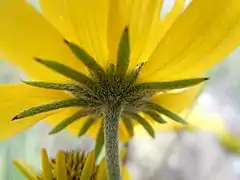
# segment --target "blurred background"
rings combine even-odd
[[[240,180],[240,118],[240,92],[240,73],[239,68],[240,48],[233,52],[220,64],[206,74],[211,78],[206,84],[202,92],[189,112],[187,118],[197,126],[191,129],[166,130],[158,133],[156,139],[152,139],[144,135],[138,136],[131,140],[128,145],[128,151],[126,161],[127,166],[131,175],[133,180],[212,180],[216,179],[221,180]],[[21,159],[32,165],[36,168],[40,168],[40,149],[44,146],[48,151],[51,157],[54,155],[58,149],[81,149],[88,150],[93,147],[93,141],[88,137],[77,138],[71,136],[66,132],[62,132],[56,135],[52,136],[47,135],[51,127],[41,122],[28,130],[6,141],[0,142],[0,180],[23,180],[23,177],[12,164],[12,159]],[[0,59],[0,83],[11,83],[19,81],[26,76],[17,68],[9,65],[4,59]],[[165,3],[164,14],[171,8],[172,0]],[[37,8],[37,3],[33,1],[32,2]]]

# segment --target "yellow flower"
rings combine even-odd
[[[106,162],[105,157],[98,165],[96,162],[95,155],[94,151],[87,153],[75,151],[71,151],[67,152],[61,150],[57,152],[56,158],[49,158],[47,153],[45,149],[42,149],[41,153],[42,165],[42,170],[38,171],[34,170],[31,166],[20,160],[14,160],[13,163],[25,177],[29,180],[87,180],[107,180]],[[125,166],[122,164],[122,174],[123,180],[130,180],[130,176]],[[123,149],[121,156],[124,159],[126,150],[125,152]]]
[[[79,81],[87,84],[102,77],[104,72],[109,81],[115,72],[120,76],[120,80],[114,76],[114,83],[106,84],[102,83],[97,99],[102,96],[101,103],[107,96],[107,101],[111,101],[111,91],[116,101],[117,93],[124,92],[125,97],[124,102],[129,98],[136,97],[141,99],[141,103],[146,98],[153,104],[166,108],[161,110],[163,114],[168,114],[175,120],[181,120],[166,110],[167,109],[178,114],[191,103],[198,89],[197,87],[176,93],[168,93],[171,89],[186,88],[182,85],[175,87],[176,84],[162,84],[168,86],[162,89],[160,94],[152,96],[153,91],[147,91],[147,95],[139,93],[135,97],[125,91],[127,87],[122,88],[126,78],[131,85],[135,82],[153,85],[149,89],[159,91],[159,82],[199,78],[208,69],[221,60],[240,44],[240,0],[194,0],[184,11],[184,0],[176,0],[172,10],[163,18],[159,16],[164,0],[103,0],[99,1],[91,0],[39,0],[42,14],[32,7],[27,1],[21,0],[0,1],[0,53],[5,58],[22,69],[33,80],[22,83],[1,85],[0,90],[0,106],[1,116],[0,139],[6,139],[28,128],[41,120],[58,127],[55,132],[65,127],[74,134],[83,133],[95,135],[101,125],[101,117],[98,112],[104,107],[89,109],[79,107],[79,103],[84,107],[92,103],[95,94],[90,93],[96,89],[90,89],[79,88]],[[119,131],[121,141],[129,138],[133,124],[129,124],[128,119],[135,119],[141,124],[153,135],[152,129],[148,122],[142,119],[137,110],[132,113],[130,105],[136,106],[135,98],[134,103],[128,102],[127,110],[131,111],[130,117],[121,119]],[[158,112],[145,112],[145,113],[163,122]],[[83,93],[85,101],[77,102],[76,97],[81,98]],[[97,115],[89,118],[89,113]],[[200,79],[195,79],[193,86]],[[10,121],[19,118],[23,120]],[[94,103],[98,104],[95,98]],[[86,98],[90,95],[90,100]]]

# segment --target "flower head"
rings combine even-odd
[[[29,180],[106,180],[107,178],[106,163],[105,158],[98,164],[97,164],[94,151],[90,152],[72,151],[63,151],[61,150],[57,152],[56,158],[49,158],[47,153],[45,149],[42,149],[41,153],[42,165],[42,171],[36,171],[30,166],[23,162],[19,160],[15,160],[13,161],[15,165],[25,177]],[[122,174],[123,180],[130,180],[130,177],[125,166],[123,164],[122,170]],[[125,151],[122,151],[122,159],[125,155]]]
[[[4,85],[0,86],[1,102],[1,117],[0,138],[4,139],[24,130],[39,121],[43,120],[55,126],[51,133],[55,133],[65,128],[76,134],[82,135],[86,133],[95,135],[101,133],[102,117],[107,108],[121,107],[121,116],[119,132],[121,140],[125,140],[133,135],[133,126],[140,123],[152,137],[154,134],[154,130],[150,122],[165,123],[164,116],[179,122],[184,122],[182,118],[176,114],[188,106],[194,98],[197,87],[176,93],[171,93],[171,90],[184,89],[202,82],[207,79],[200,77],[204,72],[218,62],[240,44],[240,5],[239,0],[231,0],[227,2],[223,0],[195,0],[184,10],[184,0],[176,0],[171,11],[163,18],[159,15],[162,8],[163,0],[104,0],[98,1],[86,0],[39,0],[42,14],[38,12],[30,4],[23,0],[9,0],[0,2],[0,51],[9,61],[17,65],[32,79],[19,84]],[[16,120],[10,123],[11,119]]]

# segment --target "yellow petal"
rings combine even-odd
[[[160,13],[162,5],[163,0],[134,0],[132,6],[132,11],[129,24],[130,32],[130,46],[131,50],[130,69],[138,63],[142,53],[144,50],[147,41],[149,37],[150,33],[159,21],[160,19]]]
[[[158,43],[168,30],[171,26],[174,21],[183,10],[184,6],[184,0],[176,0],[173,7],[169,13],[162,19],[160,17],[160,13],[162,10],[163,0],[156,0],[148,1],[142,0],[140,1],[134,1],[133,6],[132,15],[130,20],[130,24],[131,50],[131,57],[130,68],[133,68],[137,64],[146,61],[150,56],[155,49]]]
[[[172,111],[176,113],[180,113],[191,106],[191,105],[196,99],[199,94],[202,88],[202,86],[196,86],[191,88],[190,88],[181,92],[175,93],[166,93],[158,95],[152,97],[152,101]]]
[[[156,49],[149,59],[148,62],[141,72],[140,79],[143,81],[154,81],[178,79],[190,78],[196,74],[200,74],[207,70],[224,58],[228,54],[236,48],[240,43],[240,4],[239,0],[232,0],[228,1],[222,0],[194,0],[182,14],[173,24],[162,40],[159,43]]]
[[[130,64],[131,69],[139,63],[147,60],[155,48],[156,48],[157,44],[164,35],[179,14],[182,12],[184,4],[184,0],[176,0],[175,4],[171,11],[167,15],[164,19],[160,19],[160,12],[162,8],[163,0],[150,0],[152,1],[144,0],[137,0],[139,1],[131,0],[111,0],[111,5],[109,18],[108,33],[109,60],[114,63],[116,63],[116,56],[118,48],[120,38],[123,32],[123,29],[127,26],[131,27],[130,28],[131,57]]]
[[[55,126],[66,118],[72,115],[81,109],[77,108],[73,107],[74,108],[68,108],[58,113],[55,113],[45,118],[44,121],[45,121],[50,124],[50,125]],[[75,136],[77,136],[84,123],[87,119],[87,116],[86,118],[82,118],[76,121],[67,127],[66,128],[69,132]],[[88,130],[85,134],[94,138],[96,137],[99,130],[101,126],[101,119],[98,119]],[[121,123],[120,122],[119,129],[119,137],[121,142],[125,142],[126,141],[130,138],[123,124]]]
[[[119,137],[121,142],[125,142],[129,141],[130,137],[131,138],[124,125],[122,121],[120,121],[119,126]]]
[[[90,180],[91,178],[94,165],[95,161],[95,152],[93,151],[89,153],[83,167],[80,179],[85,180]]]
[[[49,114],[50,113],[44,113],[30,117],[13,121],[11,123],[12,118],[18,113],[23,110],[34,106],[51,102],[55,100],[59,100],[68,98],[69,96],[62,92],[54,90],[48,90],[32,87],[22,84],[13,84],[9,85],[0,85],[0,102],[1,100],[0,108],[1,114],[0,125],[1,123],[0,130],[0,140],[3,140],[15,135],[20,132],[30,127]]]
[[[108,24],[108,41],[109,57],[109,61],[114,64],[116,64],[118,47],[119,47],[119,42],[125,27],[126,27],[129,21],[130,14],[132,2],[132,0],[131,1],[123,0],[110,0],[110,8]]]
[[[226,130],[224,120],[219,114],[215,113],[208,112],[202,108],[201,107],[197,107],[193,109],[188,116],[187,120],[189,124],[189,127],[193,129],[202,130],[215,133],[217,134],[221,134],[222,132],[226,132]]]
[[[125,180],[131,180],[131,177],[128,171],[126,166],[123,165],[122,168],[122,179]]]
[[[123,161],[126,156],[127,152],[127,148],[122,148],[120,152],[120,160]]]
[[[107,172],[106,165],[107,167],[105,156],[99,165],[98,169],[97,170],[96,176],[96,180],[106,180],[107,178]]]
[[[108,57],[107,44],[107,29],[109,9],[109,1],[107,0],[102,1],[88,0],[74,0],[70,1],[62,0],[40,0],[40,4],[44,14],[51,22],[54,26],[62,32],[66,37],[75,42],[78,42],[81,47],[88,51],[101,65],[106,66]]]
[[[65,158],[65,154],[60,150],[61,151],[58,151],[56,158],[56,179],[59,180],[68,180],[67,171]]]
[[[144,51],[142,52],[141,57],[137,60],[135,64],[142,62],[144,62],[149,59],[149,58],[153,52],[160,41],[164,36],[169,29],[173,23],[182,12],[184,7],[184,0],[175,0],[174,6],[173,7],[170,12],[169,11],[163,19],[161,19],[159,18],[155,20],[155,22],[147,40]]]
[[[44,59],[57,61],[62,63],[73,68],[76,68],[80,71],[85,71],[85,69],[81,62],[76,58],[68,47],[63,41],[64,37],[52,26],[29,4],[22,0],[9,0],[7,1],[0,1],[0,22],[1,26],[0,31],[0,51],[3,56],[12,63],[18,66],[24,70],[31,78],[41,80],[58,80],[63,77],[35,61],[33,58],[36,57]]]
[[[53,180],[52,168],[50,163],[49,160],[47,152],[45,149],[42,149],[41,151],[42,167],[42,171],[43,179],[49,180]]]
[[[52,1],[44,0],[38,0],[43,14],[46,18],[54,27],[60,31],[67,40],[76,43],[78,43],[76,31],[75,31],[73,22],[72,21],[67,5],[65,0],[50,0]]]
[[[19,160],[13,160],[13,163],[17,168],[27,179],[28,180],[38,180],[38,179],[36,171],[35,173],[31,166]]]

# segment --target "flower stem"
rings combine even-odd
[[[121,180],[121,171],[120,164],[119,145],[119,140],[118,133],[119,123],[119,119],[121,112],[121,108],[119,107],[115,107],[114,105],[109,107],[108,107],[105,113],[104,114],[104,131],[105,149],[105,153],[107,165],[108,179],[109,180]]]

